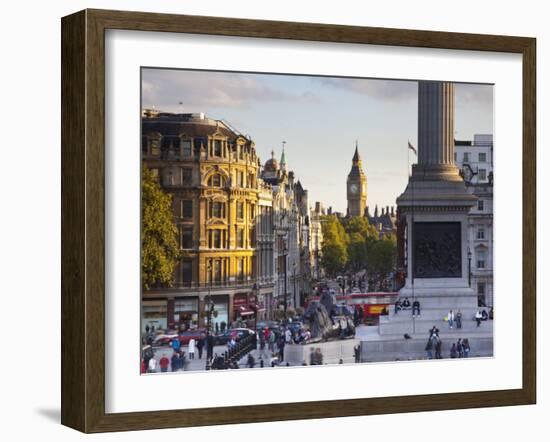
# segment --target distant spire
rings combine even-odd
[[[356,139],[355,152],[353,158],[353,162],[357,162],[360,161],[360,158],[358,150],[358,142]]]
[[[281,169],[286,169],[285,149],[285,147],[286,141],[282,141],[282,151],[280,163]]]
[[[275,156],[275,153],[273,149],[271,151],[271,156],[273,160]]]
[[[375,206],[374,217],[377,218],[378,218],[378,205]]]

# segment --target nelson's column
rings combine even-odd
[[[476,203],[477,198],[468,192],[454,161],[454,87],[453,83],[420,81],[418,87],[418,164],[413,165],[412,175],[404,192],[397,198],[398,220],[402,237],[400,254],[406,273],[405,285],[399,292],[399,299],[407,297],[411,304],[416,300],[420,301],[421,315],[414,317],[409,310],[394,312],[392,308],[388,315],[380,318],[380,326],[376,336],[371,335],[365,339],[373,342],[363,343],[362,360],[381,360],[423,357],[429,329],[435,325],[439,330],[444,344],[443,351],[448,354],[448,347],[459,338],[469,338],[472,349],[471,356],[488,356],[493,354],[492,321],[487,321],[478,328],[472,319],[477,311],[477,296],[469,285],[468,243],[467,239],[468,225],[467,217],[471,207]],[[443,319],[450,310],[462,312],[462,329],[450,328]],[[402,339],[405,332],[411,336],[410,340]]]

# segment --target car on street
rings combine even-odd
[[[194,330],[189,330],[181,332],[171,331],[167,331],[164,333],[157,335],[153,342],[153,346],[159,346],[170,345],[174,339],[178,339],[181,345],[188,345],[191,339],[195,339],[196,341],[206,334],[206,329],[196,329]]]

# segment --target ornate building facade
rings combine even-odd
[[[367,200],[367,179],[362,167],[362,163],[359,155],[357,143],[355,151],[352,161],[352,167],[347,178],[347,212],[348,216],[356,217],[357,216],[364,216]]]
[[[471,209],[468,220],[468,235],[469,267],[471,286],[477,294],[479,306],[494,307],[493,290],[493,138],[491,134],[476,134],[472,141],[455,140],[455,162],[461,171],[462,176],[470,193],[478,197],[477,204]]]
[[[143,292],[142,308],[143,328],[148,324],[163,327],[174,325],[189,327],[204,326],[204,320],[200,315],[207,294],[213,300],[217,314],[212,323],[219,325],[223,322],[227,324],[240,317],[244,318],[266,308],[258,301],[272,297],[274,283],[272,269],[264,263],[271,261],[273,242],[271,227],[271,191],[259,178],[260,164],[253,141],[222,121],[210,119],[203,114],[175,114],[144,111],[142,117],[142,163],[157,176],[162,189],[172,195],[175,220],[179,230],[179,242],[182,256],[175,270],[175,282],[172,287],[156,287]]]

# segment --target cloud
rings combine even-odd
[[[414,81],[392,80],[370,79],[329,78],[318,78],[321,84],[331,87],[347,90],[351,92],[366,95],[376,99],[390,100],[394,101],[399,100],[408,100],[415,99],[417,95],[417,83]]]
[[[170,111],[205,111],[213,107],[245,107],[254,102],[297,100],[311,101],[315,99],[314,95],[309,92],[304,92],[299,95],[292,95],[281,89],[275,87],[259,75],[249,74],[201,71],[169,70],[144,69],[142,77],[142,106],[154,106],[158,109]]]
[[[455,95],[456,105],[461,107],[474,106],[482,106],[491,109],[493,105],[493,85],[481,84],[455,83]]]

